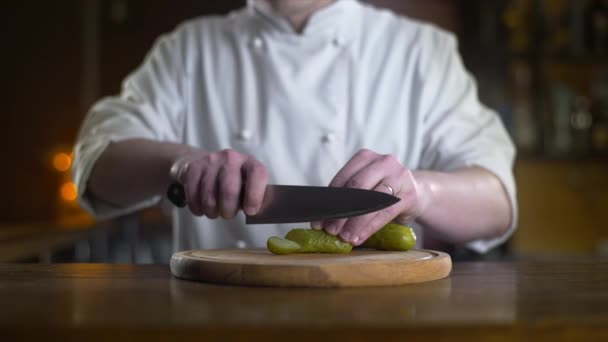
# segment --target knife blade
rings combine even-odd
[[[255,216],[246,215],[246,224],[293,223],[299,223],[351,217],[366,214],[386,208],[398,202],[399,198],[382,192],[360,189],[336,187],[303,186],[287,185],[268,185],[266,191],[260,211]],[[172,183],[169,188],[167,195],[170,201],[178,207],[186,207],[185,191],[182,185],[178,183]]]

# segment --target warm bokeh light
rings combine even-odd
[[[64,172],[69,170],[71,166],[72,159],[71,156],[65,153],[57,153],[53,158],[53,166],[57,171]]]
[[[66,201],[75,201],[77,198],[78,194],[76,185],[72,182],[66,182],[61,186],[60,191],[61,198]]]

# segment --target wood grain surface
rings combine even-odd
[[[436,281],[391,287],[337,288],[276,288],[215,285],[173,278],[167,265],[49,264],[0,264],[0,327],[2,341],[160,341],[236,341],[403,341],[608,341],[608,261],[595,260],[583,261],[562,260],[494,263],[454,263],[450,276]]]
[[[195,250],[175,253],[171,260],[171,270],[174,275],[180,278],[205,282],[238,285],[288,287],[351,287],[401,285],[436,280],[448,276],[452,265],[450,257],[445,253],[428,250],[412,250],[405,252],[395,252],[368,250],[356,250],[346,254],[303,254],[275,255],[264,249],[220,249],[218,250]]]

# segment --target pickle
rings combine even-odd
[[[361,247],[390,251],[406,251],[414,247],[416,240],[415,234],[410,227],[392,223],[386,225],[371,236],[361,245]]]
[[[281,255],[295,253],[300,252],[301,246],[296,242],[279,237],[274,236],[269,238],[267,242],[267,246],[268,250],[274,254],[278,254]]]
[[[328,234],[325,231],[299,228],[290,230],[284,238],[273,236],[267,242],[267,247],[269,251],[275,254],[308,253],[349,253],[352,249],[352,245],[343,241],[338,237]],[[393,251],[406,251],[414,247],[416,241],[416,237],[412,229],[409,227],[397,224],[387,224],[375,233],[363,243],[360,247],[380,250]]]
[[[288,232],[285,238],[299,244],[302,248],[297,252],[302,253],[349,253],[352,249],[352,245],[346,242],[342,241],[339,237],[331,235],[322,230],[303,229],[294,229]]]

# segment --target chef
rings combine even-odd
[[[175,249],[246,247],[262,247],[270,235],[282,236],[295,225],[245,226],[243,213],[258,213],[267,183],[360,188],[386,192],[402,199],[397,204],[373,213],[352,218],[311,223],[312,228],[323,230],[357,246],[389,221],[412,224],[426,247],[441,243],[467,247],[482,254],[506,240],[516,227],[516,198],[512,167],[515,150],[497,114],[479,103],[475,82],[463,66],[454,36],[438,28],[353,0],[257,0],[226,16],[210,16],[190,20],[158,40],[141,66],[125,79],[121,95],[102,99],[93,106],[82,125],[75,150],[73,173],[82,206],[99,218],[116,217],[158,204],[174,179],[185,185],[188,208],[172,209]],[[242,183],[244,201],[239,201]]]

